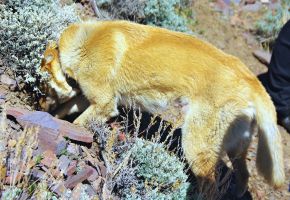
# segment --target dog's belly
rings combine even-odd
[[[125,95],[121,97],[120,102],[121,104],[126,106],[139,108],[143,111],[148,112],[152,114],[161,116],[163,120],[165,120],[171,123],[177,124],[177,126],[181,125],[183,123],[185,114],[188,112],[189,108],[189,99],[186,97],[179,97],[163,96],[159,95],[159,97],[160,98],[156,98],[158,95],[154,95],[155,97],[151,96],[141,95],[135,95],[130,97],[130,96]]]

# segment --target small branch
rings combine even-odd
[[[120,163],[116,170],[114,172],[112,176],[113,179],[117,173],[118,174],[119,171],[128,164],[130,157],[132,153],[132,148],[127,154],[123,160],[122,163]]]
[[[94,12],[94,14],[95,14],[97,18],[103,18],[103,16],[100,11],[96,4],[96,1],[94,0],[90,0],[90,3]]]

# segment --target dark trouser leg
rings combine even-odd
[[[290,21],[288,21],[281,30],[277,39],[274,47],[272,56],[267,75],[268,81],[264,84],[273,101],[275,105],[278,114],[278,118],[284,118],[290,115],[290,110]]]

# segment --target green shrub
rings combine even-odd
[[[16,187],[12,186],[8,188],[4,191],[3,191],[1,199],[4,200],[12,200],[17,199],[19,198],[22,191],[22,190]]]
[[[0,4],[0,57],[5,67],[11,68],[15,75],[19,80],[24,82],[31,86],[36,90],[39,90],[35,85],[36,82],[42,78],[42,76],[39,71],[39,67],[41,62],[41,57],[46,45],[49,40],[56,40],[62,29],[72,22],[78,21],[78,17],[76,16],[74,6],[61,6],[58,0],[7,0]]]
[[[129,151],[131,152],[130,159],[127,166],[122,169],[116,179],[116,183],[117,191],[119,191],[121,196],[126,199],[153,199],[162,200],[160,199],[173,200],[186,199],[187,191],[189,187],[189,183],[186,182],[187,176],[184,171],[184,165],[175,155],[171,155],[164,149],[162,144],[147,141],[137,138],[135,143]]]
[[[156,25],[159,26],[167,28],[173,30],[185,32],[189,30],[188,29],[186,25],[186,21],[183,17],[179,16],[176,12],[175,7],[180,5],[180,0],[151,0],[146,2],[146,5],[144,11],[145,16],[146,16],[144,20],[146,24]]]
[[[257,34],[265,40],[265,39],[269,41],[267,42],[270,43],[274,41],[277,37],[279,32],[282,27],[290,18],[290,0],[284,0],[281,5],[277,9],[273,11],[271,10],[267,10],[267,11],[264,15],[256,24]]]
[[[173,30],[185,32],[189,32],[187,25],[186,19],[179,15],[178,11],[183,3],[188,1],[176,0],[152,0],[148,1],[140,0],[96,0],[98,6],[106,10],[111,14],[113,18],[131,20],[140,23],[158,26],[166,28]]]

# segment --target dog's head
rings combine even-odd
[[[48,81],[48,83],[52,89],[54,89],[58,97],[59,101],[59,103],[63,103],[67,101],[73,97],[76,96],[77,92],[67,83],[66,78],[61,67],[61,64],[59,58],[59,52],[57,44],[58,43],[52,42],[50,43],[49,43],[44,53],[41,65],[41,71],[43,72],[47,72],[49,76]]]

